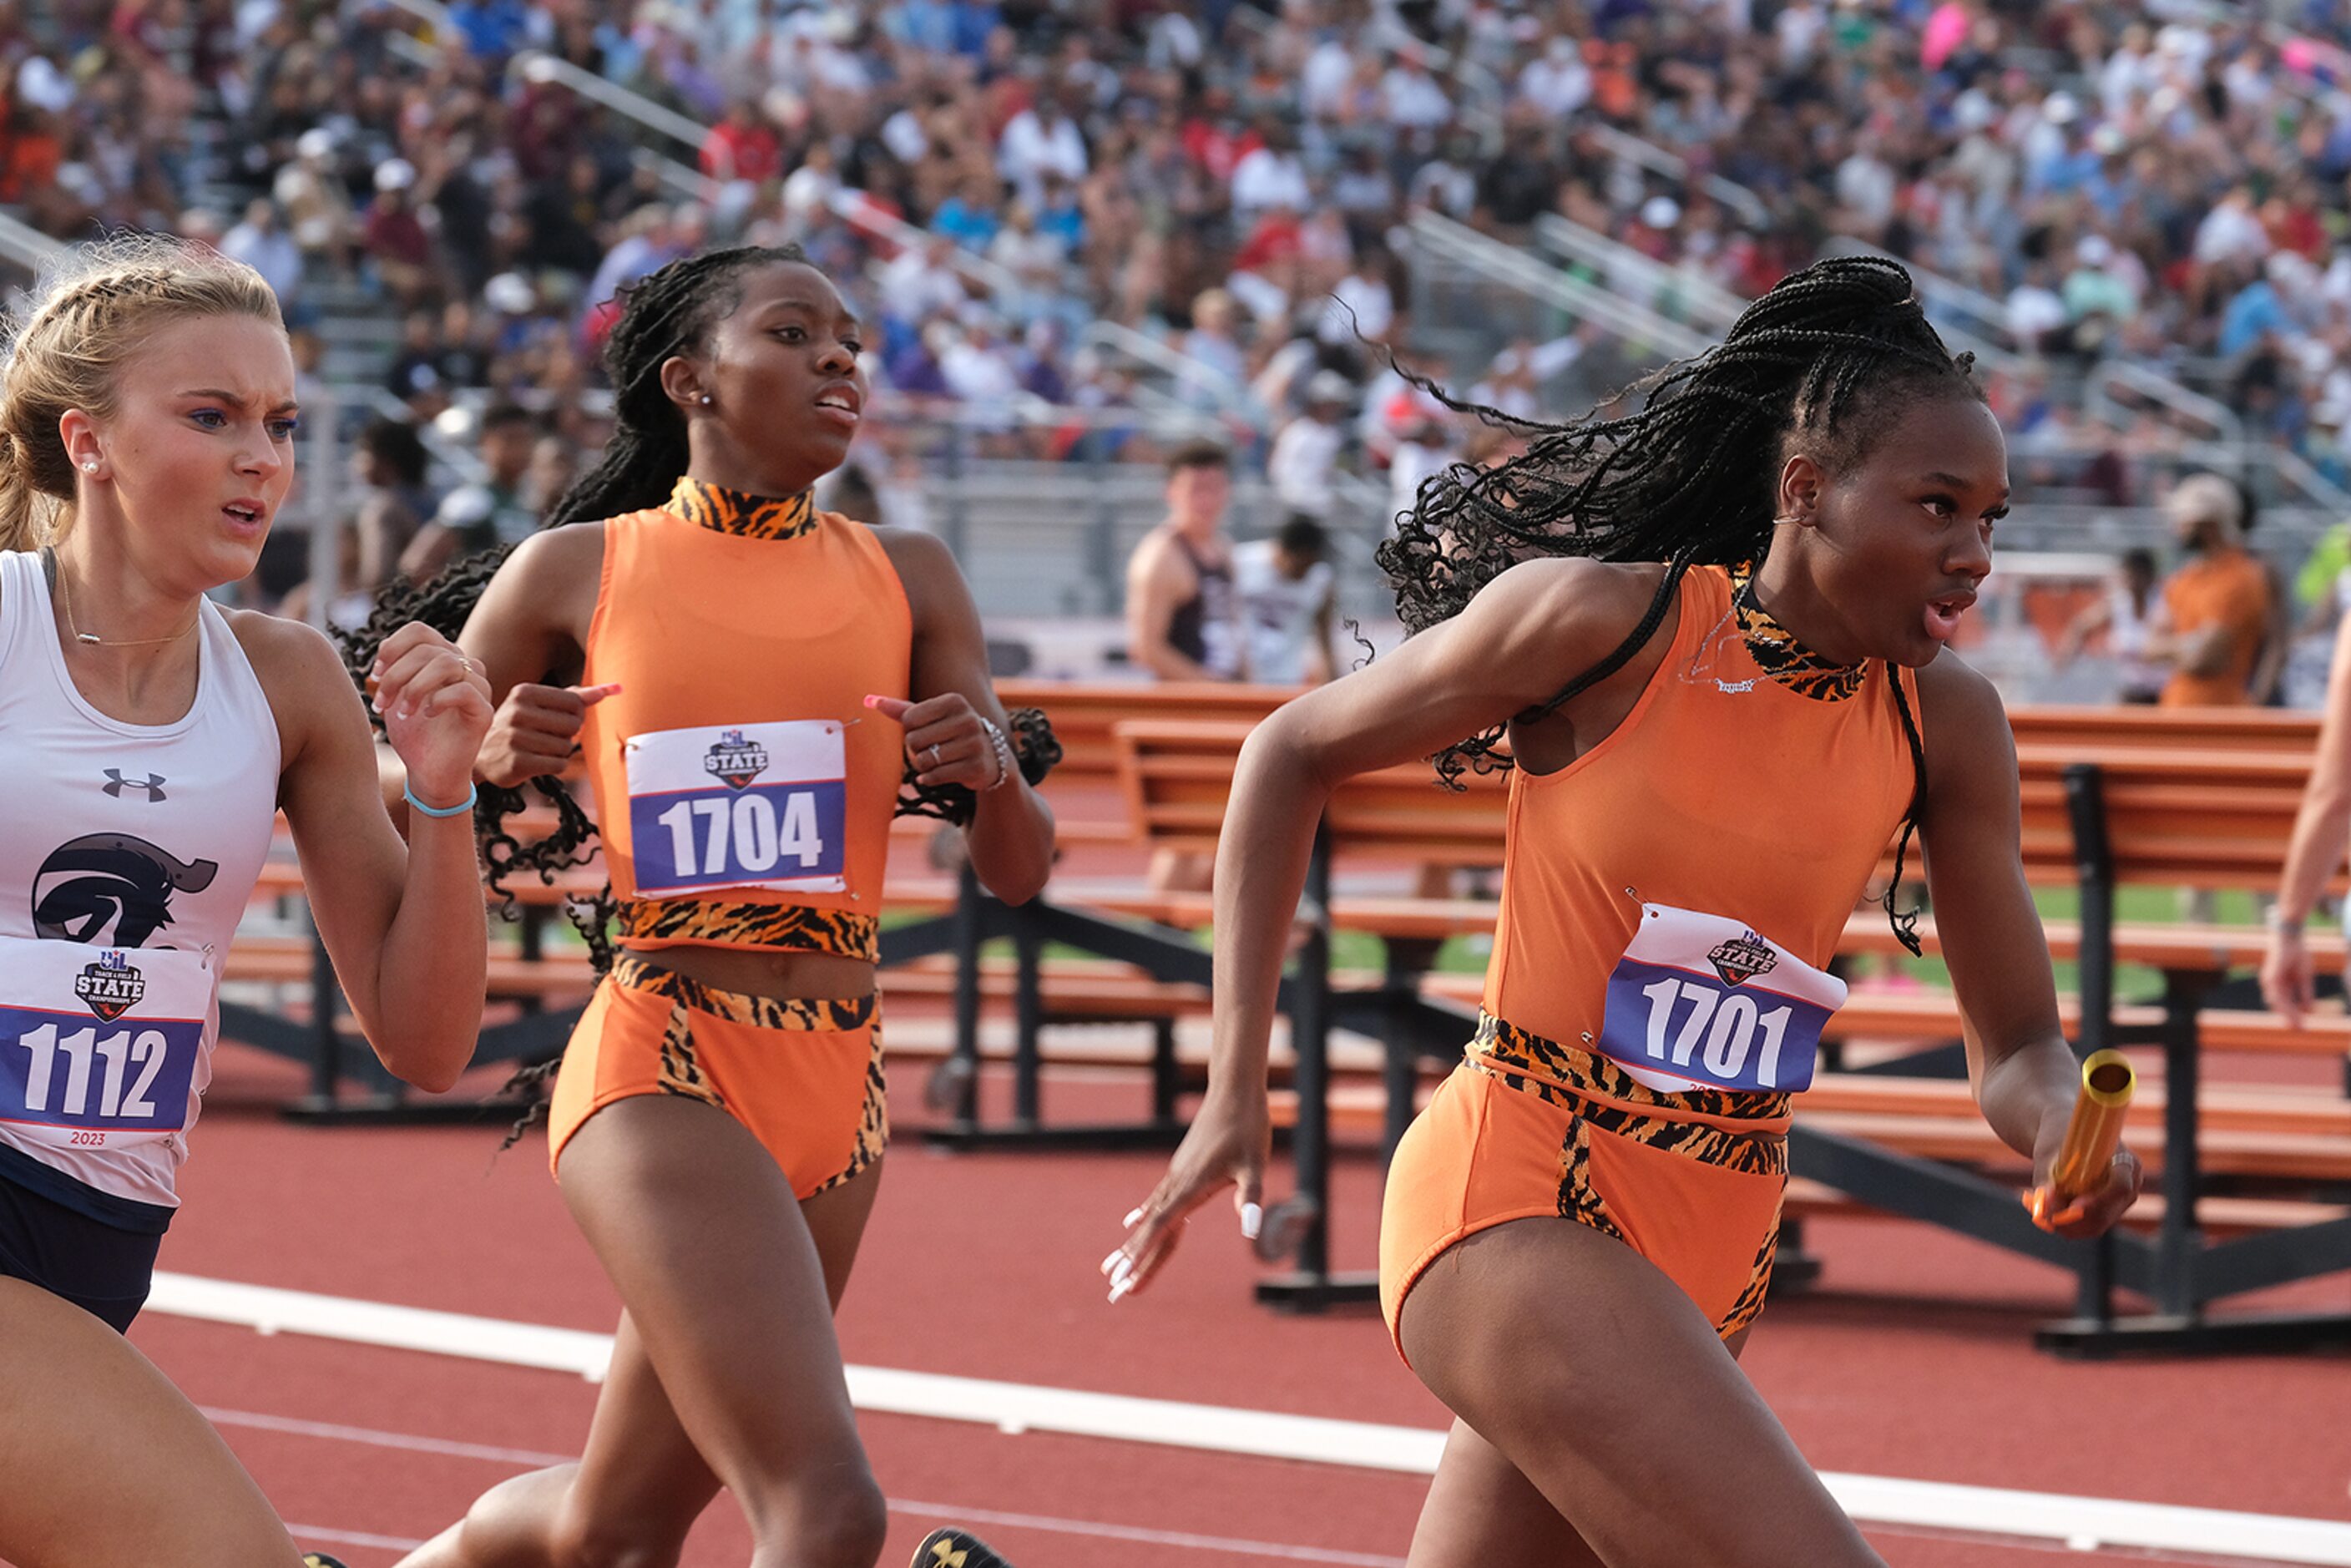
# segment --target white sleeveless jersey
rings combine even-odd
[[[1238,598],[1247,652],[1247,679],[1259,684],[1294,685],[1306,681],[1318,613],[1331,599],[1336,572],[1327,560],[1314,562],[1301,579],[1285,578],[1278,564],[1275,542],[1269,539],[1238,545],[1233,551],[1234,591]]]
[[[7,809],[0,813],[0,1168],[25,1174],[25,1156],[70,1181],[40,1183],[43,1193],[99,1218],[156,1230],[176,1203],[175,1176],[211,1071],[220,967],[271,845],[280,766],[279,734],[264,690],[224,615],[211,601],[199,601],[200,671],[195,699],[183,718],[161,727],[126,724],[101,714],[76,690],[65,663],[39,555],[0,552],[0,767]]]

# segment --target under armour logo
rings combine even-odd
[[[941,1541],[934,1543],[932,1550],[933,1562],[939,1568],[964,1568],[968,1553],[956,1549],[950,1541]]]
[[[159,802],[167,799],[162,786],[167,781],[164,777],[151,772],[143,782],[136,779],[126,779],[119,769],[110,768],[103,770],[109,781],[102,787],[105,793],[110,797],[119,799],[126,789],[144,791],[149,801]]]

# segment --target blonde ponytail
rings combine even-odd
[[[125,235],[80,247],[44,280],[30,304],[5,328],[5,368],[0,368],[0,549],[19,550],[56,543],[70,529],[77,476],[58,428],[65,413],[78,409],[101,420],[116,412],[120,372],[154,332],[176,320],[218,315],[246,315],[284,329],[276,296],[257,271],[203,246],[164,236]]]

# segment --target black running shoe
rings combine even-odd
[[[302,1560],[306,1568],[348,1568],[340,1559],[322,1553],[313,1552],[305,1554]]]
[[[925,1537],[916,1547],[910,1568],[1012,1568],[1006,1560],[968,1532],[953,1529],[939,1529]]]

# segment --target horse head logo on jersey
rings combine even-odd
[[[101,1021],[111,1023],[143,998],[145,988],[143,973],[129,962],[124,950],[108,949],[95,961],[82,968],[74,984],[75,992]]]
[[[1756,933],[1750,931],[1739,937],[1726,939],[1708,953],[1708,961],[1725,984],[1734,986],[1777,967],[1778,960],[1769,944]]]
[[[210,861],[183,862],[151,842],[127,834],[99,833],[74,839],[50,852],[33,880],[33,921],[37,937],[136,948],[171,922],[170,904],[173,893],[198,894],[210,885],[219,868]]]
[[[718,741],[711,746],[705,758],[705,768],[736,790],[746,789],[770,764],[767,749],[756,742],[747,741],[740,729],[725,729]]]

